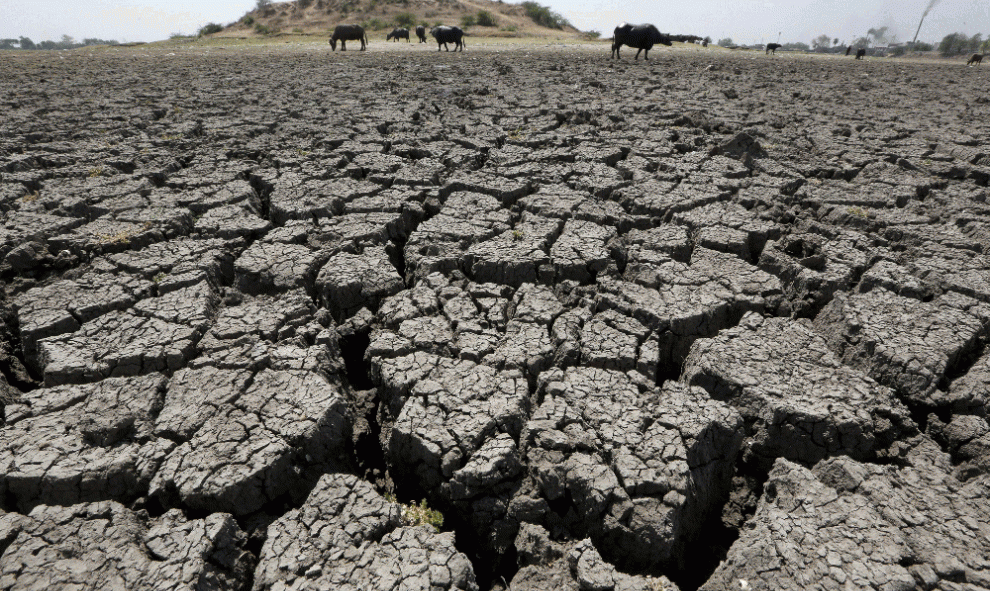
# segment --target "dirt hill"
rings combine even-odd
[[[249,12],[236,22],[226,26],[215,36],[252,36],[282,33],[307,34],[327,34],[339,23],[358,23],[373,31],[389,29],[395,26],[449,24],[461,26],[469,35],[496,37],[547,37],[572,38],[583,34],[548,8],[538,5],[536,17],[545,22],[561,24],[560,28],[539,25],[530,14],[535,7],[488,0],[298,0],[290,2],[275,2]],[[484,12],[492,17],[490,26],[467,23],[485,21]]]

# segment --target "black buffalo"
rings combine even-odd
[[[783,46],[782,45],[777,43],[770,43],[766,45],[766,49],[765,53],[768,54],[775,54],[776,49],[777,49]]]
[[[423,43],[427,41],[426,36],[426,30],[425,26],[421,25],[416,27],[415,31],[420,43]]]
[[[361,51],[366,50],[367,38],[364,28],[359,25],[351,24],[349,25],[338,25],[335,29],[329,41],[329,43],[334,51],[336,50],[336,42],[340,40],[342,51],[346,51],[346,41],[351,40],[361,41]]]
[[[857,50],[856,54],[855,59],[860,60],[866,55],[866,50],[865,48],[861,48]]]
[[[619,50],[622,45],[627,45],[638,50],[634,59],[638,59],[640,52],[645,50],[644,58],[648,60],[648,51],[656,44],[673,45],[669,36],[661,34],[653,24],[635,25],[623,23],[615,28],[614,32],[612,50],[612,58],[620,57]]]
[[[849,56],[851,52],[852,48],[852,46],[848,46],[845,55],[848,56]]]
[[[967,66],[974,64],[977,65],[981,64],[983,58],[983,54],[973,54],[971,58],[967,62]]]
[[[463,52],[464,45],[463,40],[464,32],[460,27],[454,26],[435,26],[430,31],[430,35],[436,39],[438,44],[438,52],[442,44],[446,50],[449,51],[448,43],[455,43],[455,52],[459,49]]]
[[[397,41],[401,38],[406,39],[408,43],[410,38],[408,29],[404,28],[394,28],[392,32],[387,35],[386,40],[393,40]]]

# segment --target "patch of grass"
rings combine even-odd
[[[410,504],[399,503],[394,495],[386,493],[385,498],[388,502],[397,504],[401,507],[403,524],[408,526],[431,525],[438,533],[444,522],[443,514],[439,511],[432,509],[427,505],[427,501],[424,498],[418,505],[414,503]]]
[[[867,212],[861,207],[854,206],[847,208],[847,212],[851,215],[865,219],[867,216]]]
[[[101,166],[99,167],[94,167],[88,171],[88,178],[95,178],[103,175],[105,169]]]
[[[524,237],[525,236],[523,231],[518,229],[514,229],[516,230],[513,230],[512,236],[515,241],[521,241]]]
[[[176,134],[169,134],[161,136],[161,139],[167,141],[172,141],[184,138],[182,133],[178,133]]]
[[[25,195],[21,197],[21,201],[25,203],[29,203],[37,201],[40,197],[40,191],[35,191]]]
[[[167,273],[163,272],[160,272],[153,277],[153,282],[157,284],[164,280],[167,276]]]
[[[138,232],[132,229],[133,230],[126,230],[113,234],[98,234],[96,237],[97,243],[101,245],[115,245],[119,244],[124,245],[129,244],[131,240]]]

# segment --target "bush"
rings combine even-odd
[[[491,13],[487,11],[482,10],[477,13],[476,19],[477,25],[484,27],[493,27],[497,26],[497,22],[495,16]]]
[[[588,40],[598,40],[602,34],[598,31],[587,31],[582,34],[583,37]]]
[[[242,19],[243,20],[241,22],[245,25],[250,27],[250,26],[254,24],[254,18],[249,15],[245,15]]]
[[[733,45],[734,45],[733,40],[730,38],[723,38],[723,39],[718,40],[717,45],[724,47],[729,47]]]
[[[466,15],[461,17],[460,22],[461,27],[466,28],[476,25],[475,17],[472,15]]]
[[[414,14],[407,12],[403,12],[395,15],[395,21],[398,26],[403,27],[409,28],[413,28],[415,25],[416,18]]]
[[[570,26],[570,23],[561,15],[552,11],[549,7],[543,6],[533,1],[527,1],[522,3],[527,15],[536,23],[541,26],[558,29],[562,29],[566,26]]]
[[[260,23],[257,23],[254,28],[254,30],[257,34],[264,35],[269,35],[274,34],[275,30],[267,26]]]
[[[296,4],[298,9],[303,10],[307,8],[312,4],[312,0],[296,0]]]
[[[266,8],[270,6],[272,2],[270,1],[272,0],[257,0],[256,5],[256,10],[261,10]]]
[[[200,28],[198,32],[198,36],[202,37],[202,36],[220,32],[224,29],[222,26],[216,23],[210,23]]]

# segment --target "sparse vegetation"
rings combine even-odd
[[[98,167],[91,168],[88,172],[88,178],[95,178],[103,175],[104,170],[102,166]]]
[[[582,37],[588,40],[598,40],[602,34],[598,31],[587,31],[582,34]]]
[[[472,27],[476,24],[475,15],[465,15],[461,17],[460,22],[460,26],[464,28]]]
[[[256,5],[256,10],[262,10],[270,6],[272,2],[271,0],[257,0]]]
[[[551,10],[549,7],[543,6],[533,1],[527,1],[522,3],[528,17],[538,24],[545,27],[559,29],[570,26],[569,21],[561,15]]]
[[[250,26],[254,24],[254,19],[253,17],[249,15],[245,15],[241,20],[242,24],[247,25],[245,26]]]
[[[717,45],[721,46],[722,47],[730,47],[734,45],[733,40],[730,38],[724,38],[718,40]]]
[[[36,191],[25,195],[21,197],[21,201],[25,203],[30,203],[36,201],[40,198],[40,192]]]
[[[257,23],[254,28],[254,30],[257,34],[264,35],[271,35],[278,31],[260,23]]]
[[[223,26],[219,24],[215,23],[209,23],[199,29],[198,34],[199,37],[223,31]]]

